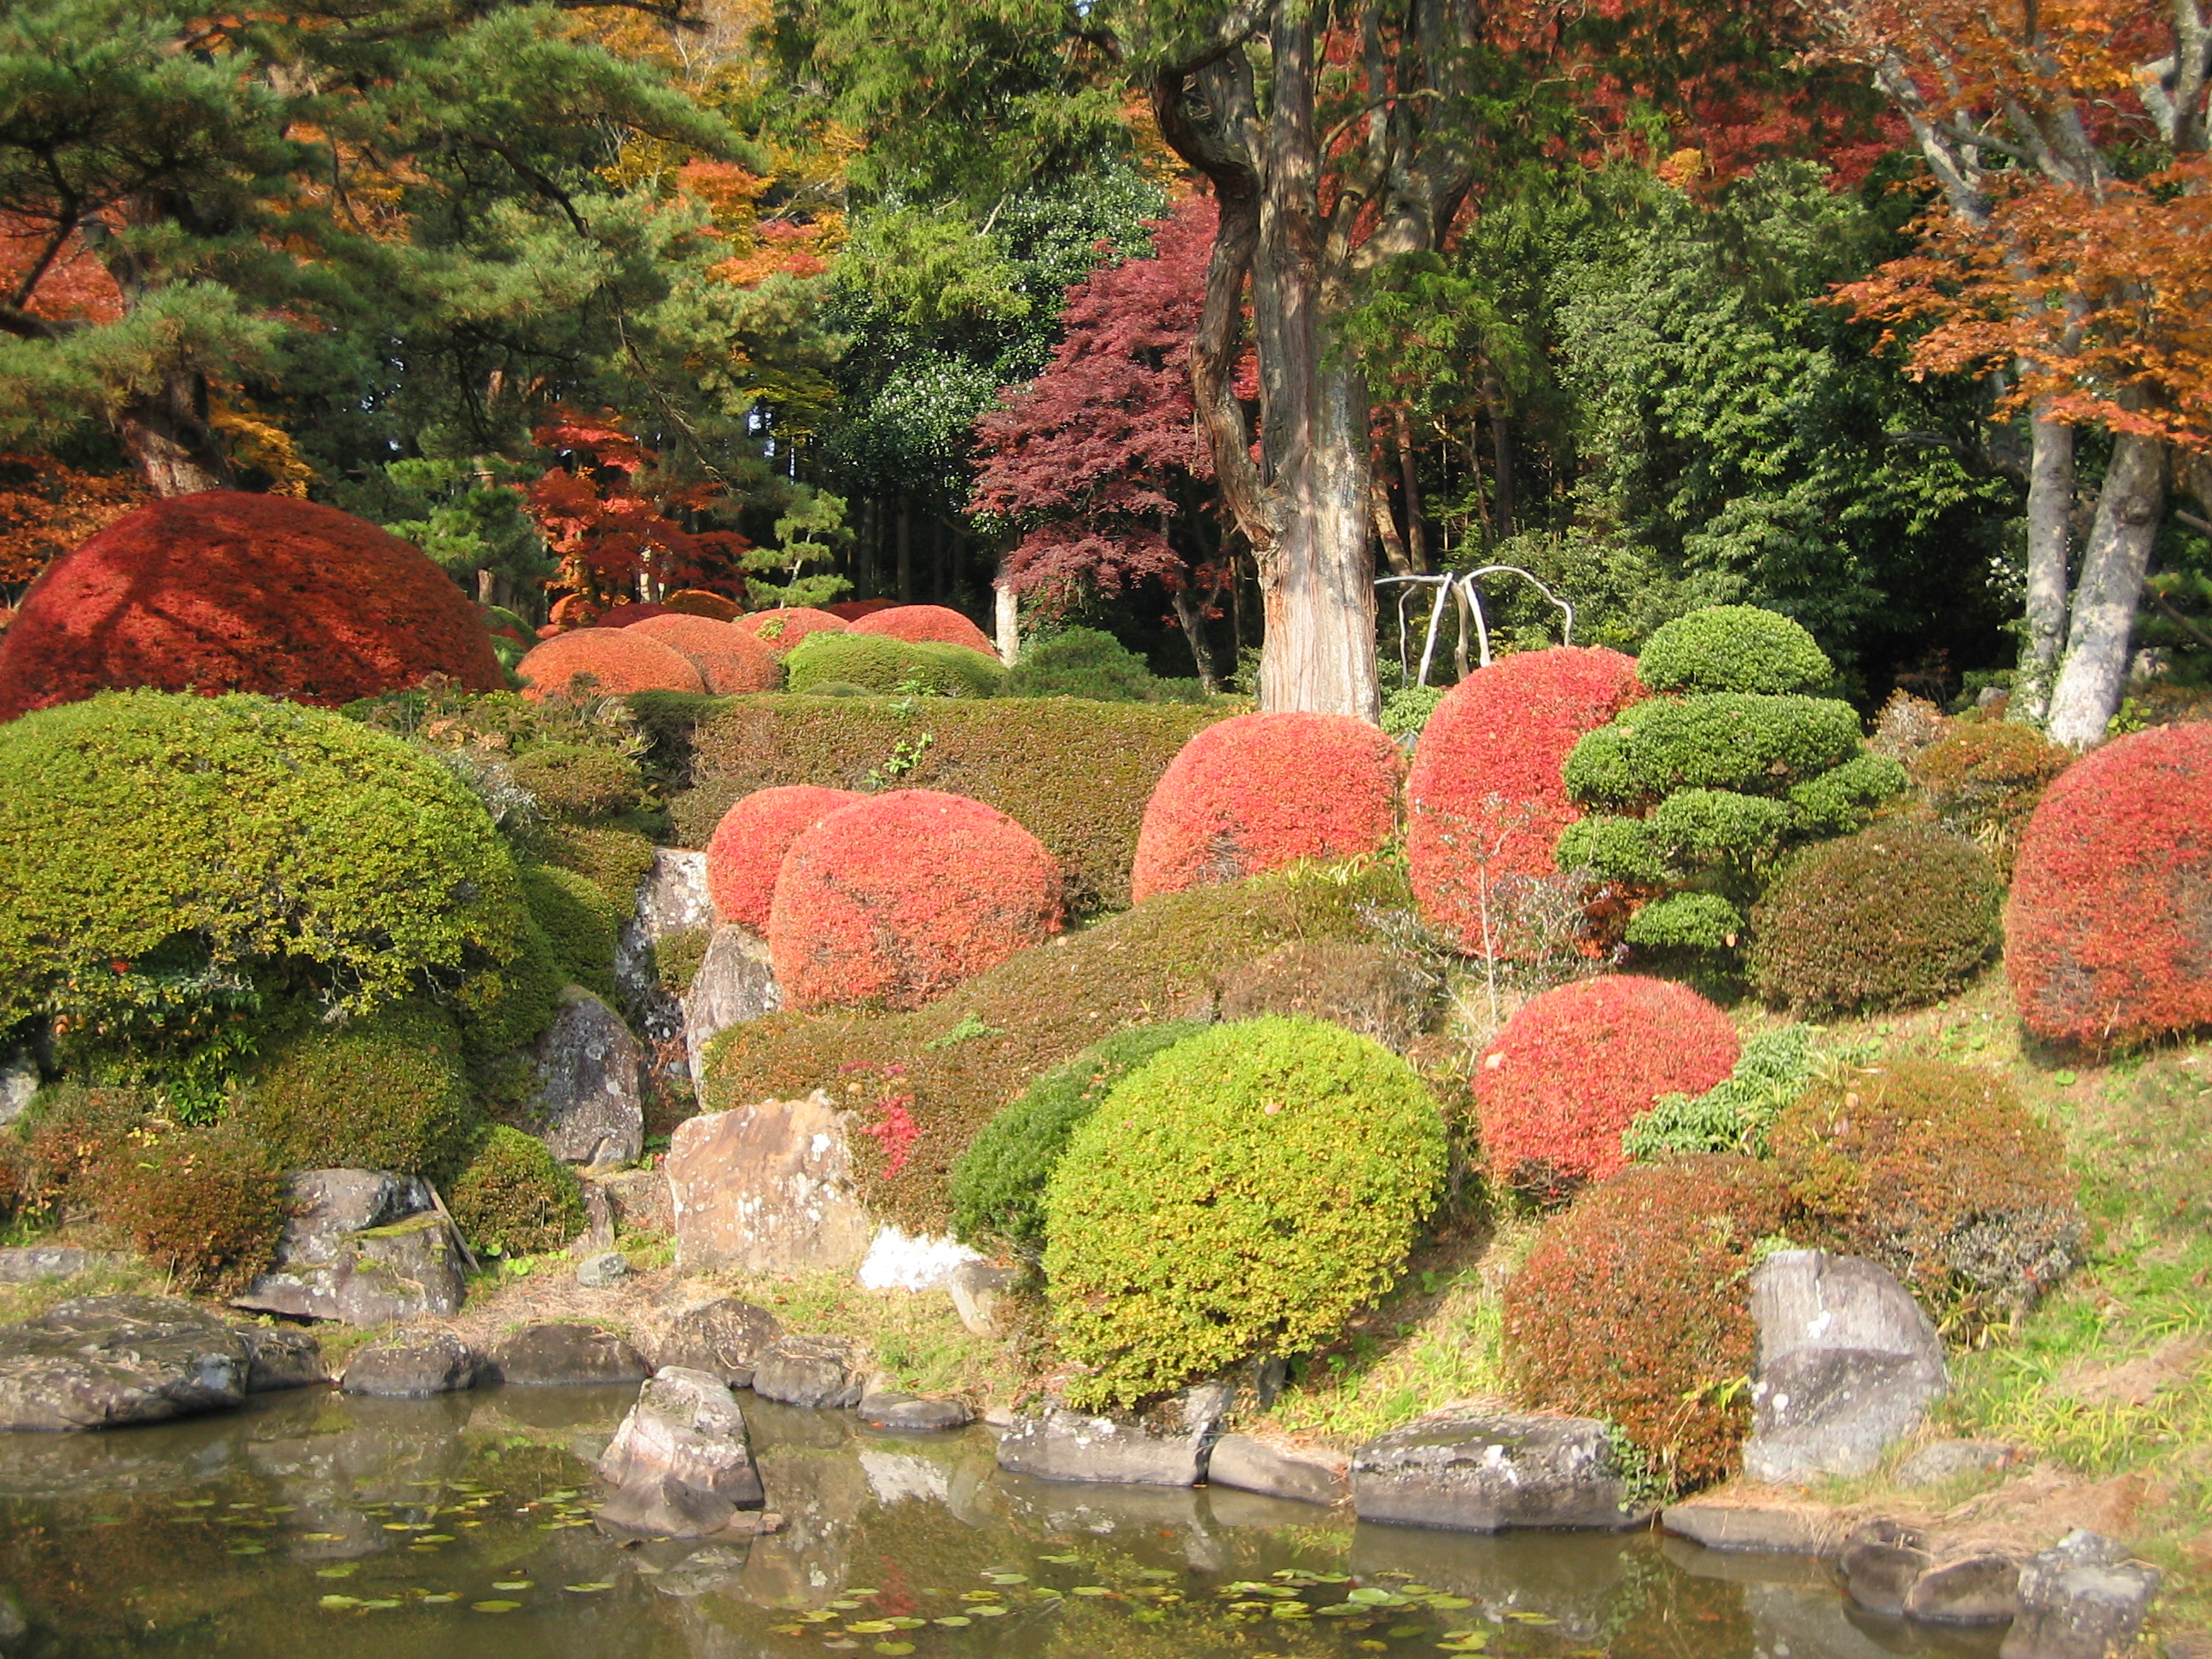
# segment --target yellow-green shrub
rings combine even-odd
[[[586,876],[558,867],[525,865],[520,872],[526,899],[566,977],[611,1001],[614,995],[613,965],[622,914],[602,889]]]
[[[565,1248],[586,1226],[580,1183],[574,1172],[556,1160],[542,1141],[504,1124],[489,1126],[447,1195],[451,1212],[465,1236],[480,1249],[507,1256],[541,1254]]]
[[[410,1002],[333,1027],[316,1026],[283,1044],[252,1079],[236,1113],[240,1122],[288,1168],[357,1167],[422,1175],[441,1182],[467,1158],[479,1121],[462,1065],[460,1037],[450,1016],[435,1007]]]

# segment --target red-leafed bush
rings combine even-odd
[[[702,616],[671,612],[629,624],[631,632],[672,647],[692,662],[712,694],[728,695],[776,690],[783,676],[775,653],[751,634],[729,622],[716,621]]]
[[[2007,960],[2021,1016],[2031,1030],[2047,1040],[2102,1048],[2212,1024],[2212,723],[2150,729],[2112,742],[2075,763],[2049,784],[2021,841],[2006,921]]]
[[[720,918],[763,933],[767,929],[778,872],[794,841],[830,813],[865,800],[866,797],[843,789],[802,785],[758,789],[736,801],[719,822],[706,848],[708,888]]]
[[[614,605],[599,613],[591,625],[604,628],[625,628],[638,623],[672,614],[669,607],[657,604],[625,603]]]
[[[1048,850],[1011,818],[975,800],[933,791],[911,790],[871,797],[829,815],[795,840],[777,876],[767,932],[771,954],[787,1005],[801,1009],[864,1005],[898,1009],[918,1007],[1058,930],[1060,874]]]
[[[102,689],[140,687],[211,695],[237,690],[328,706],[413,685],[435,672],[474,690],[498,690],[506,680],[475,604],[421,551],[374,526],[330,507],[292,498],[221,491],[159,501],[130,514],[46,568],[0,641],[0,719],[88,697]]]
[[[524,684],[524,696],[535,700],[586,690],[593,695],[622,695],[647,690],[703,692],[706,682],[690,659],[665,643],[628,629],[596,628],[574,629],[542,641],[522,658],[515,671]],[[588,686],[578,682],[588,675]]]
[[[1349,717],[1303,712],[1235,716],[1195,733],[1171,762],[1150,799],[1139,834],[1132,884],[1134,901],[1201,885],[1233,882],[1308,859],[1344,857],[1370,852],[1383,844],[1393,830],[1403,761],[1397,745],[1376,728]]]
[[[1500,886],[1553,872],[1557,837],[1583,813],[1569,799],[1562,776],[1563,762],[1583,734],[1608,725],[1622,708],[1643,697],[1633,659],[1604,648],[1562,647],[1510,655],[1471,674],[1444,696],[1422,732],[1409,775],[1407,850],[1416,896],[1425,919],[1476,950],[1484,946],[1483,909],[1487,896],[1495,934]]]
[[[991,639],[966,616],[947,607],[931,605],[896,605],[866,614],[850,623],[852,632],[880,635],[912,642],[933,642],[963,646],[990,655],[995,662],[998,654]]]
[[[825,611],[849,622],[886,610],[896,607],[898,601],[888,599],[876,599],[840,601],[820,607]]]
[[[664,599],[665,609],[671,612],[698,616],[721,622],[734,622],[741,613],[741,607],[732,599],[725,595],[701,589],[683,589],[668,593]]]
[[[1611,975],[1562,985],[1534,999],[1514,1014],[1477,1065],[1474,1085],[1483,1156],[1494,1177],[1544,1200],[1564,1196],[1583,1182],[1607,1177],[1623,1164],[1622,1132],[1664,1093],[1702,1094],[1730,1075],[1739,1055],[1738,1035],[1725,1013],[1682,984],[1637,975]]]
[[[820,631],[843,632],[848,628],[846,620],[826,611],[801,606],[774,609],[749,614],[738,618],[735,625],[745,629],[781,656],[787,653],[810,635]]]
[[[592,626],[599,609],[591,599],[580,593],[568,593],[554,601],[549,611],[548,628],[556,631]],[[549,637],[541,630],[541,637]]]

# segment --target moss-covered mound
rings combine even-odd
[[[480,1122],[462,1065],[460,1037],[449,1015],[421,1004],[401,1004],[334,1028],[315,1027],[281,1046],[252,1080],[238,1110],[239,1121],[288,1168],[359,1167],[421,1175],[442,1182],[466,1160]]]
[[[608,1001],[616,995],[613,968],[619,930],[626,912],[616,905],[604,890],[586,876],[554,866],[524,866],[520,872],[526,898],[566,979],[590,989]]]
[[[586,1218],[580,1182],[574,1172],[556,1160],[544,1143],[519,1130],[502,1125],[489,1127],[447,1195],[454,1220],[477,1249],[504,1256],[542,1254],[563,1249],[585,1229]]]
[[[844,633],[819,632],[802,640],[784,659],[787,686],[792,692],[804,695],[820,684],[834,682],[858,684],[880,695],[907,694],[952,698],[988,698],[1000,690],[1005,675],[994,655],[963,646],[923,641],[909,641],[855,630]]]

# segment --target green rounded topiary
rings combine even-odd
[[[822,632],[805,637],[786,659],[787,688],[793,693],[807,694],[832,683],[858,685],[878,696],[907,693],[951,697],[988,698],[1000,692],[1006,673],[993,658],[965,647],[904,641],[881,635]]]
[[[978,1248],[1003,1245],[1031,1260],[1041,1255],[1044,1243],[1043,1194],[1073,1133],[1125,1076],[1165,1049],[1207,1028],[1197,1022],[1174,1022],[1121,1030],[1040,1077],[987,1124],[952,1167],[949,1185],[955,1234]]]
[[[1654,692],[1730,692],[1785,694],[1825,684],[1833,674],[1832,665],[1804,627],[1778,613],[1750,605],[1723,605],[1695,611],[1662,625],[1649,637],[1638,658],[1638,678]]]
[[[441,1182],[465,1162],[480,1122],[461,1060],[461,1040],[450,1015],[434,1006],[406,1002],[334,1027],[315,1027],[283,1045],[252,1079],[238,1109],[239,1121],[289,1169],[356,1167],[420,1175]]]
[[[1806,696],[1730,694],[1646,701],[1625,710],[1613,724],[1583,736],[1568,756],[1562,771],[1570,795],[1578,801],[1629,805],[1653,803],[1682,789],[1737,790],[1763,793],[1792,780],[1806,780],[1857,757],[1862,749],[1859,717],[1847,702]]]
[[[1103,629],[1073,627],[1040,640],[1026,648],[1006,678],[1004,695],[1017,696],[1073,696],[1095,701],[1150,701],[1156,696],[1157,681],[1145,661]]]
[[[613,965],[623,913],[599,885],[586,876],[562,868],[526,865],[520,871],[525,898],[566,977],[611,1001],[615,996]]]
[[[1997,948],[2003,885],[1988,856],[1972,843],[1924,823],[1896,820],[1810,849],[1785,868],[1752,913],[1751,975],[1763,998],[1814,1014],[1925,1005],[1957,991]]]
[[[1445,1138],[1437,1103],[1412,1067],[1372,1041],[1316,1020],[1273,1018],[1213,1028],[1166,1051],[1123,1080],[1075,1133],[1048,1188],[1045,1273],[1063,1352],[1090,1370],[1067,1389],[1073,1404],[1134,1403],[1255,1354],[1304,1352],[1335,1334],[1358,1307],[1388,1285],[1413,1242],[1446,1170]]]
[[[635,763],[614,750],[580,744],[552,744],[530,750],[509,763],[513,781],[529,791],[545,811],[556,816],[590,817],[620,812],[636,805],[642,781]]]
[[[508,1257],[547,1253],[565,1248],[586,1225],[580,1183],[574,1172],[556,1160],[541,1140],[506,1125],[493,1125],[484,1132],[471,1157],[447,1194],[448,1207],[463,1232],[480,1249]]]
[[[514,957],[497,970],[480,973],[459,988],[453,1000],[468,1053],[473,1057],[488,1058],[506,1054],[532,1044],[551,1023],[560,994],[570,977],[549,938],[536,919],[526,913],[517,931]]]

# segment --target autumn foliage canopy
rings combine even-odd
[[[718,917],[763,933],[767,928],[778,872],[794,841],[830,813],[865,799],[854,792],[807,784],[757,789],[737,800],[719,822],[706,848],[708,889]]]

